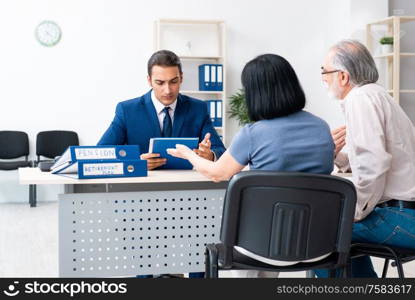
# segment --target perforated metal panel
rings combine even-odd
[[[197,190],[175,191],[107,193],[59,194],[59,272],[61,277],[96,277],[129,276],[152,274],[199,272],[204,271],[204,250],[207,243],[218,242],[220,229],[223,201],[225,190]]]

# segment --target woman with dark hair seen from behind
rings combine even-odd
[[[273,54],[266,54],[259,56],[247,63],[243,70],[241,78],[243,87],[245,91],[248,114],[252,122],[241,129],[234,138],[229,149],[215,162],[209,161],[200,157],[190,149],[183,145],[176,145],[176,149],[170,149],[169,154],[189,160],[197,171],[216,182],[228,179],[240,171],[248,164],[251,170],[263,170],[305,172],[319,174],[330,174],[333,169],[334,144],[329,127],[326,122],[310,113],[303,110],[306,102],[305,95],[295,72],[287,60],[280,56]],[[250,277],[268,277],[270,272],[245,271],[243,276]],[[246,251],[242,254],[250,256]]]

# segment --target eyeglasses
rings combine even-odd
[[[323,69],[325,68],[321,67],[322,73],[321,71],[321,75],[329,74],[337,72],[342,72],[342,70],[334,70],[328,71]]]

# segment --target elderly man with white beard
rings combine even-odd
[[[340,101],[345,117],[345,125],[331,132],[336,146],[335,153],[335,163],[341,171],[351,170],[353,182],[357,192],[357,202],[352,242],[367,242],[415,249],[415,128],[405,113],[384,88],[376,83],[379,76],[372,56],[364,45],[354,40],[343,40],[332,47],[325,58],[321,74],[330,96]],[[352,260],[352,273],[354,277],[376,277],[371,260],[366,255]],[[317,270],[317,275],[322,277],[326,275],[322,270]],[[347,144],[347,152],[341,151]]]

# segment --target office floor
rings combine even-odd
[[[58,207],[57,202],[39,202],[37,208],[30,208],[28,204],[0,204],[0,277],[58,277]],[[406,277],[415,277],[415,261],[404,266]],[[305,272],[295,272],[293,273],[281,273],[279,277],[305,277]],[[383,265],[381,260],[375,259],[374,262],[376,270],[380,273]],[[395,268],[391,268],[389,272],[389,277],[397,277],[397,273]],[[228,273],[224,273],[220,276],[227,277]]]

